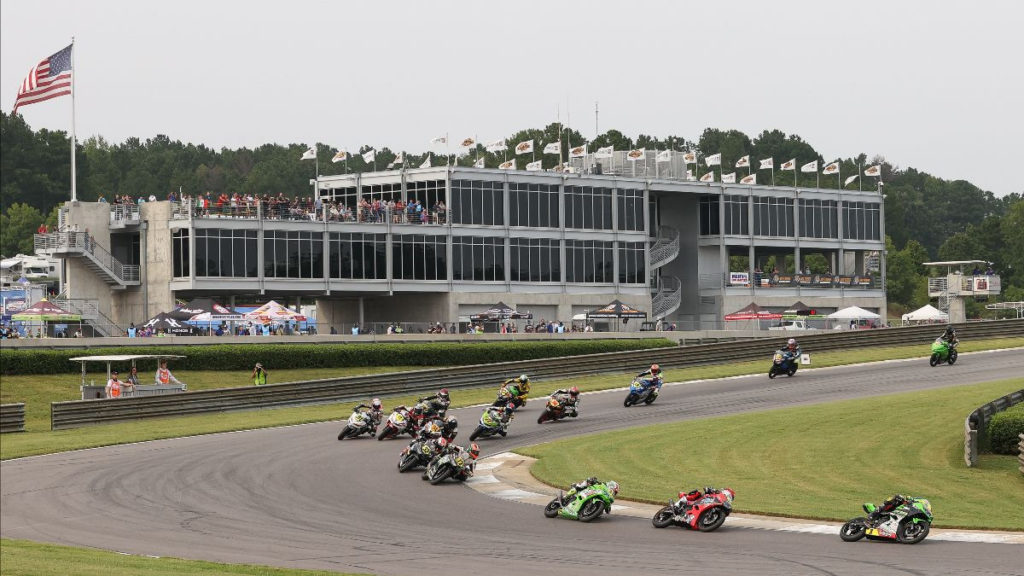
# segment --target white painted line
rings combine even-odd
[[[495,476],[487,474],[488,475],[476,475],[467,479],[465,482],[469,484],[478,484],[500,483],[500,480],[495,477]]]
[[[498,498],[518,500],[520,499],[540,497],[540,498],[544,498],[548,497],[545,495],[527,491],[514,488],[488,493],[490,495]]]

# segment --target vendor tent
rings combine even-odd
[[[747,306],[735,312],[724,316],[724,320],[729,321],[756,320],[774,320],[782,318],[782,314],[766,310],[755,303],[752,303]]]
[[[205,322],[225,320],[239,320],[243,318],[241,314],[229,309],[214,302],[212,298],[196,298],[184,305],[180,306],[168,314],[173,318],[180,321],[196,321]]]
[[[17,321],[38,321],[42,322],[51,321],[57,321],[61,322],[72,321],[76,322],[81,320],[81,315],[70,313],[45,299],[43,299],[31,306],[11,316],[11,319]]]
[[[901,316],[903,323],[910,323],[919,322],[923,323],[932,322],[948,322],[950,318],[948,314],[930,305],[925,306]]]
[[[878,314],[868,311],[857,306],[851,306],[840,310],[826,316],[830,319],[839,320],[879,319],[881,317]]]
[[[244,314],[245,318],[251,320],[257,320],[264,323],[271,322],[304,322],[307,320],[306,316],[287,308],[283,305],[272,300],[265,304],[249,312]]]
[[[806,316],[811,315],[812,309],[800,301],[798,301],[787,309],[783,311],[783,315],[791,315]]]
[[[521,313],[500,301],[498,303],[484,311],[470,316],[470,320],[474,322],[479,322],[483,321],[490,322],[495,322],[512,319],[533,319],[532,313]]]
[[[198,333],[195,327],[183,321],[176,319],[169,313],[163,312],[148,320],[142,327],[148,328],[155,333],[162,331],[167,334],[187,336],[188,335],[195,335]]]
[[[614,301],[599,309],[587,313],[587,319],[629,318],[647,318],[647,313],[631,307],[618,300]]]

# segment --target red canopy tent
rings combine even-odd
[[[759,306],[755,303],[752,303],[747,306],[735,312],[724,316],[724,321],[760,320],[776,320],[782,318],[782,314],[769,311]]]

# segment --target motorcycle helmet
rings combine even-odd
[[[506,412],[510,413],[514,411],[516,407],[515,403],[511,402],[509,402],[505,407]]]
[[[573,398],[574,398],[578,397],[579,393],[579,391],[578,387],[574,386],[569,390],[569,395]]]
[[[787,342],[787,347],[792,348],[796,346],[797,342],[794,338],[790,338]]]
[[[619,486],[617,482],[613,481],[609,481],[607,484],[608,489],[609,488],[613,495],[617,495],[619,491]]]
[[[735,493],[732,489],[728,488],[724,488],[722,491],[727,497],[730,502],[734,500],[735,498]]]
[[[437,444],[440,450],[444,450],[447,446],[448,445],[448,441],[442,437],[442,438],[437,439]]]
[[[378,398],[373,398],[371,402],[371,406],[374,410],[378,411],[382,410],[382,403],[380,399]]]
[[[449,393],[447,388],[443,388],[439,391],[438,396],[438,398],[443,401],[448,402],[449,400]]]
[[[953,326],[950,325],[946,327],[945,332],[946,335],[952,335],[956,332]]]
[[[521,384],[528,384],[529,380],[528,376],[525,374],[521,374],[518,379]]]
[[[469,453],[472,459],[476,460],[479,457],[480,451],[479,445],[475,443],[472,443],[469,450]]]
[[[660,372],[660,366],[656,363],[651,365],[650,370],[651,374],[654,376],[658,375]]]

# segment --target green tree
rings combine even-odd
[[[7,256],[12,256],[19,253],[30,254],[34,252],[33,246],[34,242],[33,235],[44,220],[40,211],[33,206],[22,203],[18,203],[10,205],[6,212],[0,215],[0,254]]]

